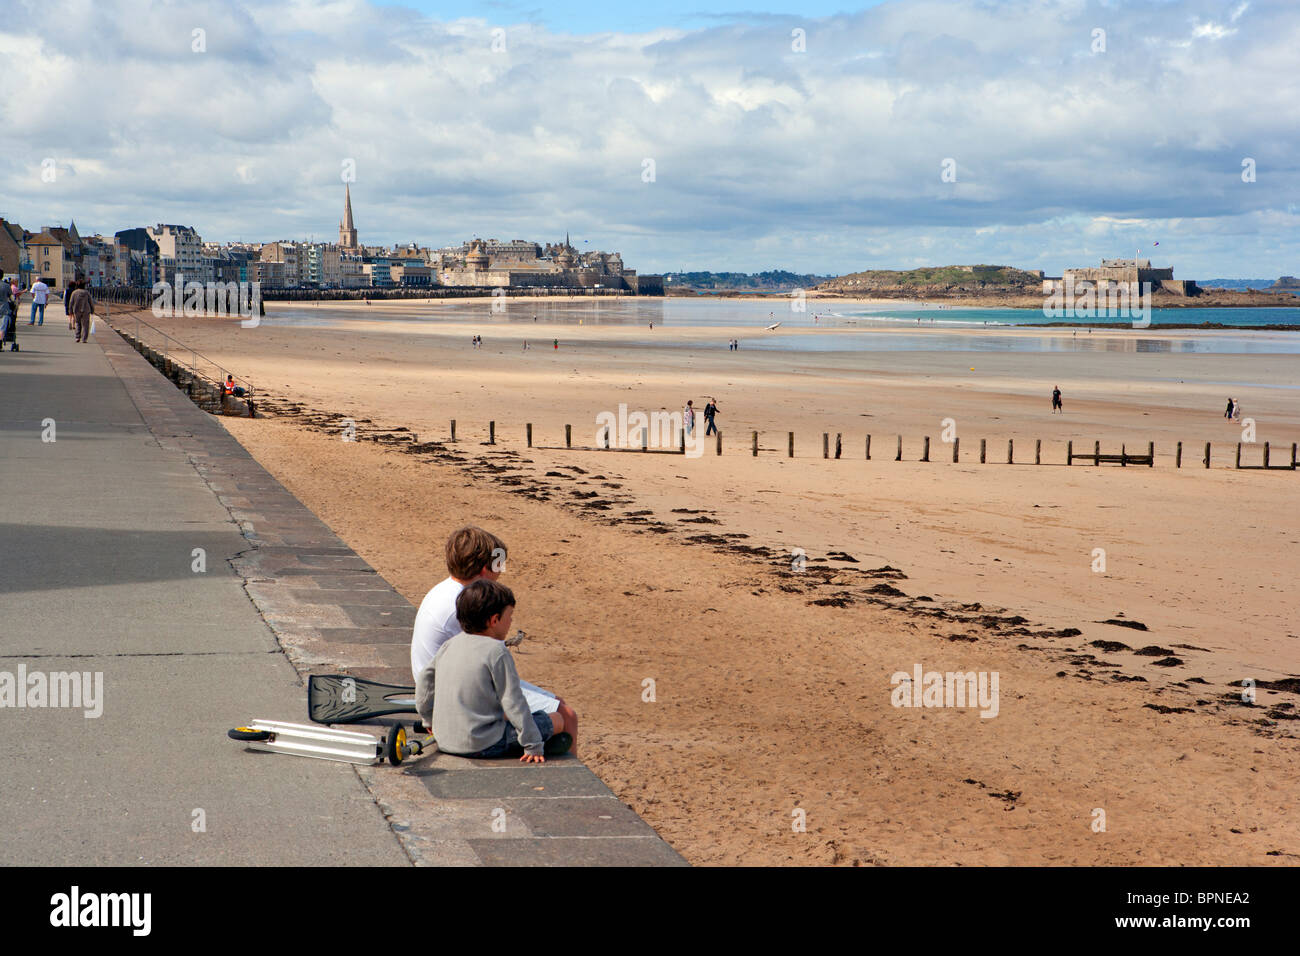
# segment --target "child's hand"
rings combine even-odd
[[[520,761],[526,763],[544,763],[545,759],[544,755],[540,754],[535,755],[526,753],[520,757]]]

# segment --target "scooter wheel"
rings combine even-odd
[[[399,765],[406,757],[405,749],[407,744],[407,736],[405,727],[399,724],[386,736],[385,755],[389,763],[394,766]]]
[[[231,739],[245,741],[264,741],[270,739],[272,735],[271,731],[262,730],[246,727],[241,727],[228,730],[228,737]]]

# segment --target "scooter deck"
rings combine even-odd
[[[271,732],[270,739],[243,741],[250,750],[281,753],[367,765],[377,764],[384,759],[384,740],[365,733],[259,719],[248,725],[250,730]]]

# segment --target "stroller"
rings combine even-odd
[[[16,330],[18,322],[18,306],[17,301],[14,297],[6,295],[4,303],[0,303],[0,351],[3,351],[4,344],[9,343],[11,351],[19,351],[19,346],[16,337]]]

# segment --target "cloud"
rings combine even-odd
[[[353,201],[363,242],[455,243],[471,234],[542,239],[570,231],[600,247],[621,249],[631,267],[795,268],[825,272],[926,261],[1004,261],[1056,271],[1088,254],[1123,254],[1148,234],[1176,235],[1179,275],[1252,269],[1295,273],[1295,208],[1300,199],[1300,131],[1291,120],[1300,92],[1293,54],[1300,39],[1300,8],[1291,3],[1176,0],[1112,6],[1089,0],[916,0],[818,19],[771,15],[725,21],[705,29],[569,35],[522,23],[499,35],[482,19],[434,20],[414,11],[355,0],[142,4],[133,0],[45,1],[40,22],[7,5],[0,55],[20,68],[1,73],[0,214],[32,227],[72,218],[104,232],[157,221],[185,222],[211,238],[333,237],[340,216],[343,161],[354,160]],[[1223,237],[1255,228],[1261,257],[1244,259]],[[60,163],[55,184],[39,179],[45,156]],[[1244,157],[1257,160],[1256,182],[1240,179]],[[942,163],[955,159],[956,182],[942,181]],[[655,182],[642,180],[645,159],[654,159]],[[806,52],[791,42],[795,27],[806,32]],[[195,29],[204,30],[204,51],[195,53]],[[1104,31],[1105,51],[1093,50],[1097,29]]]

